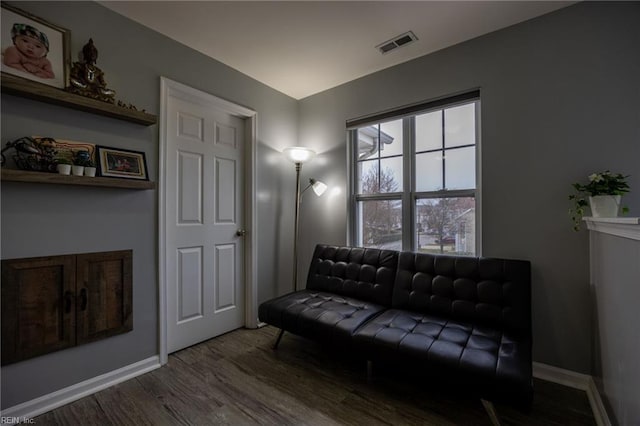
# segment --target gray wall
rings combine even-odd
[[[303,238],[301,264],[308,263],[313,245],[318,242],[343,243],[346,238],[346,147],[345,120],[478,87],[481,91],[482,233],[482,255],[528,259],[533,267],[534,360],[540,362],[584,373],[591,373],[591,320],[587,232],[573,233],[568,215],[570,183],[584,180],[592,172],[606,169],[632,175],[630,183],[635,192],[624,198],[633,215],[640,214],[640,53],[640,3],[600,3],[584,2],[365,77],[300,101],[300,139],[302,144],[315,148],[324,154],[308,165],[316,177],[341,185],[343,193],[328,203],[308,196],[310,207],[302,215]]]
[[[30,184],[2,182],[2,258],[12,258],[133,248],[134,331],[98,342],[2,367],[2,408],[6,408],[152,356],[158,353],[157,228],[157,195],[155,191],[131,191],[118,189]],[[97,4],[85,2],[14,2],[18,7],[71,30],[73,59],[91,36],[99,51],[98,65],[105,71],[108,85],[117,91],[117,97],[155,114],[159,113],[159,77],[164,76],[256,110],[258,114],[258,212],[259,300],[265,300],[291,288],[290,268],[280,267],[290,259],[292,210],[293,198],[282,195],[293,192],[293,166],[276,153],[286,146],[295,145],[297,138],[297,102],[290,98],[224,65],[120,16]],[[158,155],[158,126],[147,127],[7,95],[2,95],[2,144],[24,135],[44,135],[62,139],[77,140],[146,152],[151,180],[157,181]]]

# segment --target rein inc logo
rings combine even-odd
[[[2,416],[1,418],[0,416],[0,424],[34,424],[36,423],[35,419],[27,417],[6,416]]]

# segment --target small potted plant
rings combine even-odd
[[[594,173],[588,176],[589,182],[588,184],[575,183],[572,185],[576,192],[569,196],[569,200],[573,201],[574,204],[570,210],[570,214],[576,231],[580,229],[580,224],[586,208],[590,206],[592,217],[617,217],[620,211],[620,204],[622,195],[629,192],[629,186],[626,180],[629,177],[621,174],[614,174],[607,170],[599,173]],[[628,213],[628,208],[623,206],[622,213]]]
[[[96,173],[96,167],[94,162],[90,159],[89,159],[84,162],[84,176],[93,177],[95,177]]]
[[[90,161],[91,157],[89,151],[85,150],[77,150],[73,155],[73,162],[74,166],[72,168],[72,173],[77,176],[81,176],[84,174],[84,170],[87,165]]]
[[[72,175],[77,176],[82,176],[84,173],[84,168],[83,161],[74,158],[73,163],[71,169]]]
[[[55,158],[56,168],[59,174],[64,175],[70,175],[71,172],[72,162],[68,157],[64,156],[59,156]]]

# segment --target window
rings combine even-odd
[[[351,242],[360,246],[425,252],[475,255],[477,251],[477,178],[478,120],[479,92],[473,92],[458,97],[415,106],[382,116],[348,122],[352,164],[352,197],[350,234]]]

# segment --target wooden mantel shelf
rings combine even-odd
[[[607,218],[585,217],[583,219],[586,223],[589,230],[608,234],[640,241],[640,217],[625,217]]]
[[[18,170],[12,169],[2,169],[1,174],[1,181],[54,184],[86,186],[108,187],[129,189],[142,190],[156,189],[156,182],[127,179],[112,178],[106,177],[92,177],[65,175],[59,175],[61,174]]]
[[[6,73],[2,73],[1,80],[2,92],[25,97],[36,100],[57,105],[127,121],[146,126],[157,124],[157,116],[145,112],[129,109],[105,102],[82,96],[36,82],[14,76]]]

